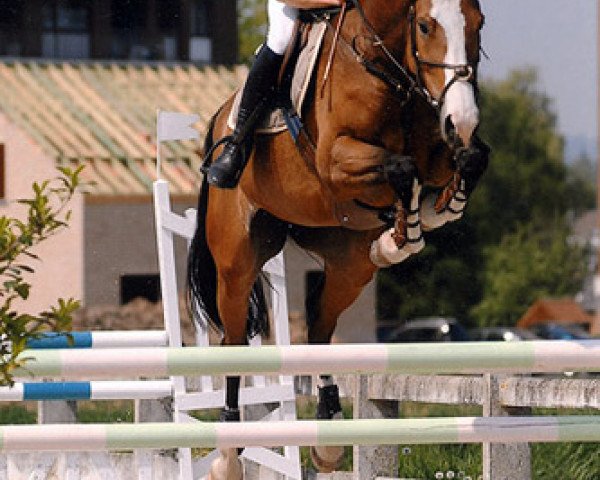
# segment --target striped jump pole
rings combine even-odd
[[[497,443],[544,442],[600,442],[600,416],[566,416],[562,417],[526,417],[387,419],[361,420],[204,423],[180,424],[101,424],[71,425],[67,428],[61,425],[11,426],[0,427],[0,452],[29,451],[77,451],[180,448],[231,448],[249,446],[275,447],[284,445],[307,446],[418,444]]]
[[[211,375],[281,374],[286,375],[332,373],[338,374],[365,373],[450,374],[512,373],[544,373],[568,371],[600,371],[600,340],[577,341],[483,342],[428,344],[390,344],[310,345],[243,347],[192,347],[90,350],[37,350],[24,352],[23,359],[30,358],[23,367],[14,372],[17,377],[32,375],[38,377],[83,378],[88,379],[104,377],[108,378]]]
[[[36,338],[28,340],[26,344],[28,349],[102,348],[127,348],[150,347],[164,347],[168,345],[168,336],[166,331],[156,330],[135,331],[93,331],[61,333],[47,332]]]
[[[16,383],[11,387],[0,387],[0,401],[21,401],[80,400],[155,400],[167,398],[172,396],[172,383],[168,380],[157,380],[153,381],[97,381],[75,382]]]

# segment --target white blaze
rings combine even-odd
[[[445,120],[449,116],[464,144],[468,144],[475,129],[479,122],[479,111],[475,99],[474,89],[470,83],[463,81],[457,81],[448,90],[442,110],[440,119],[442,123],[442,132],[445,136]],[[435,19],[444,30],[447,42],[447,50],[444,63],[451,65],[467,65],[467,59],[465,29],[466,21],[461,9],[461,0],[432,0],[431,17]],[[454,77],[455,71],[446,68],[445,73],[446,86]]]

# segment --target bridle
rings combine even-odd
[[[365,27],[369,32],[373,46],[380,49],[392,67],[393,73],[389,68],[385,68],[368,59],[364,53],[359,50],[357,42],[363,35],[355,36],[350,43],[355,58],[368,72],[384,81],[400,98],[403,104],[409,103],[414,93],[425,99],[430,106],[439,112],[442,108],[449,90],[456,82],[473,82],[476,65],[471,63],[459,64],[450,64],[439,62],[435,62],[422,58],[418,50],[416,30],[416,0],[412,0],[409,9],[408,20],[410,31],[411,51],[417,67],[415,77],[410,73],[387,47],[382,39],[368,19],[359,0],[347,0],[357,11]],[[423,67],[450,70],[454,72],[452,79],[446,84],[439,98],[435,98],[429,91],[424,82],[422,73]]]

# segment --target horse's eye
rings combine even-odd
[[[430,27],[428,22],[425,20],[419,20],[418,22],[418,26],[421,33],[422,34],[426,36],[429,35],[430,31]]]

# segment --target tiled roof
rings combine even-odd
[[[524,328],[540,323],[550,322],[565,323],[588,324],[592,323],[593,318],[589,315],[574,300],[567,298],[562,299],[542,299],[537,301],[532,305],[518,322],[516,326]]]
[[[201,161],[197,153],[205,133],[208,121],[223,101],[235,90],[245,77],[247,70],[242,66],[231,69],[220,67],[200,67],[189,65],[47,62],[0,61],[0,110],[32,137],[46,153],[62,164],[85,163],[84,180],[95,182],[90,193],[103,196],[150,194],[151,183],[156,177],[156,109],[199,114],[201,119],[195,126],[200,131],[201,141],[163,142],[161,151],[163,178],[168,180],[175,194],[190,194],[195,192],[199,177],[198,168]]]

